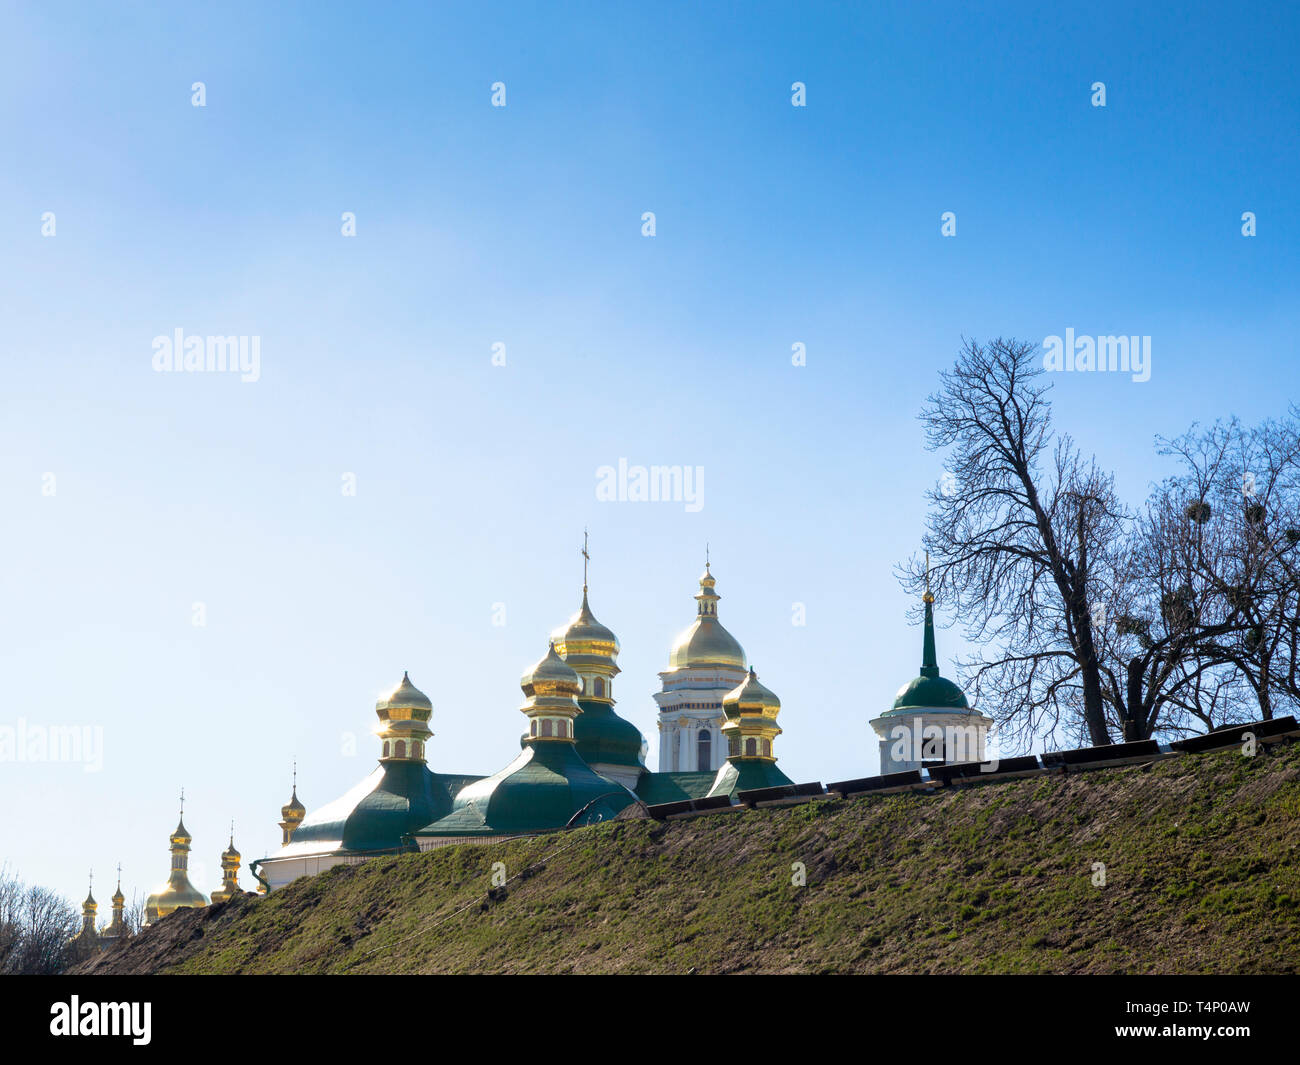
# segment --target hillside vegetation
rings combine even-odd
[[[170,915],[130,943],[81,967],[83,972],[145,973],[591,973],[880,972],[903,973],[1235,973],[1300,971],[1300,743],[1288,743],[1248,758],[1235,752],[1183,757],[1145,766],[1023,780],[924,794],[835,800],[667,823],[636,819],[533,839],[450,847],[424,854],[378,859],[298,881],[275,895]],[[512,880],[489,894],[492,866],[499,861]],[[794,862],[806,868],[806,887],[792,884]],[[1094,886],[1094,862],[1105,865],[1105,886]]]

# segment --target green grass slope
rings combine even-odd
[[[827,801],[676,822],[628,821],[528,840],[450,847],[425,854],[375,860],[304,879],[273,895],[170,916],[133,941],[81,967],[83,972],[264,973],[640,972],[1153,973],[1297,972],[1300,968],[1300,743],[1289,743],[1247,758],[1236,752],[1171,759],[1145,767],[1036,778],[938,793]],[[487,897],[497,861],[512,880]],[[792,884],[794,862],[806,868],[806,887]],[[1097,862],[1105,864],[1105,886],[1093,885]]]

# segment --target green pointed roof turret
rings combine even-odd
[[[970,712],[970,707],[965,694],[959,686],[939,674],[934,630],[933,607],[934,597],[930,590],[927,554],[926,590],[923,596],[924,610],[923,660],[919,676],[902,687],[897,693],[891,712],[922,709],[932,709]]]

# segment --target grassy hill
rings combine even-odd
[[[81,967],[83,972],[268,973],[630,972],[1177,973],[1297,972],[1300,968],[1300,743],[1288,743],[1248,758],[1235,753],[1190,756],[1141,767],[1042,777],[938,793],[835,800],[670,823],[634,820],[527,840],[455,847],[335,869],[271,895],[169,916],[128,944]],[[487,896],[494,862],[504,862],[510,883]],[[795,861],[806,866],[806,887],[790,882]],[[1106,864],[1106,886],[1093,886],[1094,862]]]

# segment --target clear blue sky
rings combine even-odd
[[[373,766],[373,700],[406,670],[436,705],[430,764],[441,771],[492,773],[519,750],[518,677],[578,603],[582,527],[592,530],[592,607],[623,641],[618,709],[655,742],[653,691],[674,635],[689,623],[706,541],[711,542],[724,619],[783,703],[780,763],[795,779],[831,781],[877,770],[869,721],[919,666],[920,637],[891,571],[916,548],[941,460],[924,451],[916,411],[965,336],[1138,333],[1153,337],[1152,380],[1062,374],[1054,394],[1058,421],[1112,469],[1134,504],[1160,472],[1151,439],[1218,416],[1267,417],[1297,395],[1297,115],[1296,9],[1235,4],[1158,16],[1127,5],[924,6],[684,5],[153,6],[30,5],[6,6],[0,33],[0,344],[0,481],[6,502],[0,534],[0,722],[102,726],[103,771],[63,765],[0,764],[0,856],[25,877],[82,898],[88,865],[102,886],[120,859],[128,893],[163,880],[178,788],[185,785],[197,887],[212,891],[230,818],[246,860],[272,849],[294,757],[308,808],[338,796]],[[153,372],[151,339],[175,331],[261,337],[261,380]],[[596,501],[595,470],[618,462],[705,467],[704,508]],[[944,663],[963,650],[956,626],[939,633]],[[1257,213],[1258,237],[1241,236],[1241,212]],[[807,108],[790,106],[792,82],[807,83]],[[1092,82],[1107,83],[1107,107],[1090,106]],[[957,237],[940,236],[942,212],[957,213]],[[357,237],[340,235],[342,212],[356,213]],[[190,106],[192,82],[206,83],[206,107]],[[642,212],[656,212],[657,236],[641,236]],[[359,754],[340,755],[343,733],[359,735]],[[806,603],[807,626],[791,626],[791,603]],[[341,495],[342,473],[357,474],[356,498]],[[207,627],[191,625],[193,602],[206,603]],[[490,104],[495,81],[507,84],[507,107]],[[791,366],[793,343],[807,344],[807,366]],[[507,366],[491,366],[492,343],[506,344]]]

